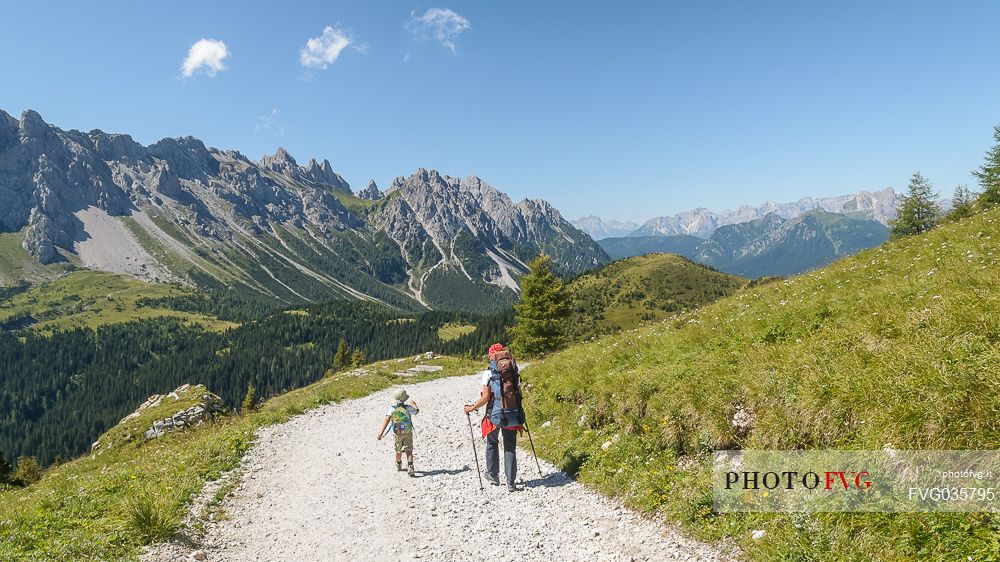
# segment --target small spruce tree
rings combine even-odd
[[[22,486],[27,486],[36,482],[41,479],[42,470],[40,465],[35,457],[27,456],[22,456],[17,459],[17,465],[10,479],[12,483]]]
[[[356,348],[351,357],[351,366],[354,368],[361,367],[365,362],[365,356],[363,352],[360,348]]]
[[[917,171],[911,178],[907,194],[902,196],[897,217],[891,223],[891,235],[895,237],[918,234],[928,231],[935,226],[939,218],[940,208],[934,196],[932,184]]]
[[[561,348],[565,340],[565,322],[570,313],[570,298],[562,282],[551,270],[551,258],[542,254],[529,264],[530,272],[521,279],[521,301],[514,306],[516,324],[511,330],[513,337],[513,346],[519,353],[530,356],[546,353]]]
[[[250,413],[255,409],[257,397],[256,396],[256,391],[253,383],[249,384],[244,398],[242,402],[240,412],[244,414]]]
[[[335,372],[343,369],[349,365],[350,352],[345,338],[341,337],[339,344],[332,363],[332,368]]]
[[[985,210],[995,207],[1000,206],[1000,124],[994,127],[994,137],[995,143],[986,154],[984,163],[976,170],[971,173],[977,178],[983,190],[978,198],[978,205]]]

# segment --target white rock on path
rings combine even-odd
[[[405,386],[422,410],[414,419],[417,478],[394,470],[392,436],[378,442],[374,438],[396,389],[389,389],[361,399],[323,406],[280,425],[260,430],[256,444],[243,462],[244,478],[223,504],[226,516],[222,521],[208,523],[201,549],[209,561],[414,560],[462,561],[495,558],[498,551],[507,559],[547,561],[566,560],[730,560],[715,547],[694,541],[595,493],[543,463],[547,478],[540,478],[529,450],[518,451],[519,474],[524,490],[512,493],[488,484],[480,493],[467,421],[460,408],[479,393],[478,375],[450,378]],[[174,559],[176,550],[156,547],[142,557],[145,562]],[[484,466],[484,442],[476,440],[480,466]],[[501,513],[506,523],[496,520]]]

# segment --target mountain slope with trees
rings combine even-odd
[[[270,313],[247,321],[251,311],[238,304],[227,310],[216,307],[213,312],[224,317],[244,320],[224,331],[205,329],[205,325],[185,316],[151,316],[144,320],[51,330],[44,334],[32,330],[0,331],[0,402],[0,452],[9,462],[22,455],[36,457],[46,465],[58,458],[69,459],[86,452],[95,438],[152,394],[161,394],[188,382],[204,384],[232,407],[240,404],[251,384],[262,399],[316,382],[331,365],[341,370],[355,363],[432,352],[480,356],[492,341],[506,341],[506,329],[514,320],[511,312],[489,316],[443,311],[406,314],[378,304],[345,300]],[[169,304],[205,317],[207,302],[219,302],[210,294],[165,298],[146,304],[156,311]],[[438,332],[443,326],[456,324],[471,326],[461,335],[442,340]],[[335,353],[342,341],[343,353]]]
[[[576,339],[633,328],[645,321],[661,320],[686,310],[692,310],[731,294],[748,283],[748,279],[723,273],[675,254],[646,254],[617,261],[577,277],[569,283],[567,289],[573,301],[573,311],[567,323],[567,331]]]

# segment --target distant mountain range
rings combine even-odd
[[[627,233],[622,232],[631,223],[607,222],[596,216],[583,217],[572,223],[598,240],[611,237],[631,236],[636,237],[690,235],[706,239],[721,226],[752,221],[771,214],[787,219],[798,217],[804,213],[817,209],[843,214],[853,218],[871,219],[886,225],[896,215],[897,197],[893,188],[889,187],[875,192],[860,191],[856,194],[818,198],[804,197],[793,203],[777,203],[769,202],[756,206],[745,205],[718,213],[705,208],[700,208],[670,216],[653,218]],[[616,225],[621,228],[611,228],[606,225]]]
[[[636,230],[641,225],[631,221],[605,221],[595,215],[589,215],[570,222],[576,227],[585,232],[595,240],[599,240],[605,238],[627,236]]]
[[[284,148],[255,162],[235,151],[212,149],[194,137],[168,138],[146,147],[121,133],[65,131],[46,123],[38,113],[26,110],[18,120],[0,110],[0,265],[0,284],[55,275],[69,264],[150,280],[231,289],[283,303],[315,302],[340,298],[380,301],[402,309],[437,308],[498,309],[514,300],[527,262],[541,252],[549,253],[560,273],[574,274],[608,262],[610,257],[588,236],[571,225],[556,209],[541,199],[514,201],[479,178],[456,179],[428,169],[395,180],[384,194],[373,182],[357,196],[327,160],[300,165]]]
[[[676,253],[728,273],[753,278],[765,276],[786,276],[804,272],[829,263],[837,259],[880,244],[888,238],[888,230],[881,222],[815,209],[788,220],[774,212],[747,222],[722,226],[714,230],[707,240],[689,234],[621,237],[600,240],[599,244],[615,259],[654,252]]]

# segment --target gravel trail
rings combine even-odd
[[[589,490],[543,463],[547,478],[540,478],[524,436],[520,441],[518,477],[525,489],[511,493],[504,487],[485,485],[485,493],[479,490],[467,422],[460,408],[479,394],[478,376],[463,376],[404,386],[422,410],[414,419],[416,478],[394,470],[392,435],[378,442],[374,438],[391,401],[392,388],[361,399],[328,405],[259,432],[257,442],[243,463],[243,478],[223,504],[225,519],[209,524],[198,558],[211,561],[414,560],[729,560],[715,548],[684,537]],[[480,466],[484,466],[485,443],[477,439]]]

